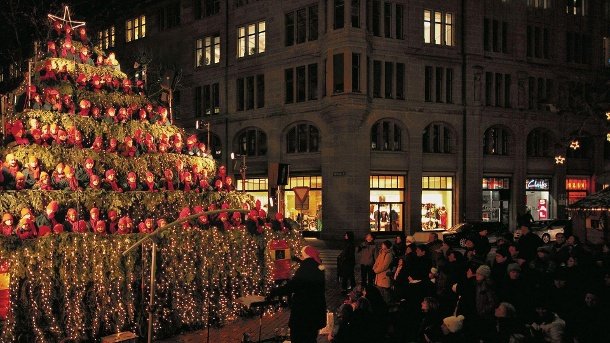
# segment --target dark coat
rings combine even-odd
[[[349,277],[354,274],[355,263],[355,247],[352,240],[345,240],[345,244],[343,249],[337,258],[337,262],[338,274],[341,277]]]
[[[283,295],[292,295],[290,306],[291,310],[289,322],[289,327],[294,330],[294,328],[299,328],[299,332],[306,330],[322,329],[326,324],[325,280],[324,271],[320,269],[320,265],[312,258],[307,258],[301,262],[292,279],[286,284],[272,291],[270,296]]]

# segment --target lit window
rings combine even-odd
[[[429,10],[424,10],[424,39],[425,43],[431,43],[431,11]]]
[[[196,66],[210,65],[219,63],[220,59],[220,38],[219,34],[214,36],[206,37],[202,39],[198,39],[196,42]]]
[[[424,43],[433,43],[437,45],[453,46],[455,44],[453,34],[454,25],[453,14],[439,11],[424,10]]]
[[[126,42],[129,42],[143,38],[146,36],[146,18],[144,15],[137,17],[126,21]]]
[[[446,13],[445,16],[445,45],[449,46],[453,46],[453,23],[452,19],[453,17],[451,13]]]
[[[97,43],[97,47],[101,49],[106,49],[111,48],[115,46],[115,28],[116,27],[112,26],[109,28],[98,32],[97,37],[98,42]]]
[[[259,22],[243,26],[238,28],[238,57],[243,57],[256,54],[264,53],[266,48],[266,26],[264,21]]]

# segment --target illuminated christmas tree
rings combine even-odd
[[[1,271],[10,270],[9,290],[0,288],[0,316],[8,309],[0,337],[0,341],[12,341],[25,334],[34,341],[88,340],[125,330],[141,332],[147,315],[140,300],[149,290],[143,281],[148,272],[150,246],[144,246],[140,252],[123,257],[121,253],[143,235],[178,219],[216,209],[253,208],[246,221],[239,212],[198,217],[167,231],[161,236],[157,275],[158,289],[154,328],[158,336],[236,318],[241,308],[235,301],[239,296],[267,291],[273,280],[267,270],[272,260],[263,252],[271,239],[286,238],[295,251],[300,251],[301,239],[284,225],[265,223],[246,194],[235,192],[231,180],[206,152],[208,148],[193,135],[186,137],[184,130],[172,125],[169,109],[146,98],[144,83],[123,73],[114,54],[93,46],[84,22],[72,21],[67,6],[62,17],[50,15],[51,33],[44,52],[33,62],[33,70],[17,92],[20,96],[15,111],[4,122],[4,143],[0,150],[4,162],[0,178],[0,211],[3,215],[0,248]]]

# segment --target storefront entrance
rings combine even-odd
[[[509,221],[510,188],[510,178],[498,178],[488,177],[482,179],[482,221],[496,222],[500,222],[508,227]]]
[[[370,178],[370,210],[369,219],[371,231],[403,231],[404,227],[403,222],[404,218],[404,183],[405,177],[397,175],[372,175]]]

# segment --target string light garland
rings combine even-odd
[[[160,234],[156,278],[157,286],[154,308],[147,309],[151,289],[146,280],[150,274],[151,243],[145,243],[137,250],[125,255],[120,254],[145,236],[141,234],[99,236],[92,233],[72,233],[52,234],[36,239],[22,241],[15,237],[0,237],[0,260],[10,263],[9,301],[8,318],[0,324],[0,342],[23,340],[30,342],[91,341],[103,336],[123,331],[142,332],[148,309],[154,313],[154,338],[166,337],[187,329],[201,328],[215,324],[221,325],[239,316],[245,307],[235,300],[242,295],[267,294],[273,285],[273,259],[265,252],[270,241],[280,239],[286,240],[293,251],[300,251],[303,241],[298,231],[277,232],[266,229],[261,235],[253,236],[242,226],[225,231],[214,227],[204,230],[192,225],[190,229],[173,227]],[[103,211],[118,210],[120,215],[128,214],[136,224],[149,217],[175,219],[182,208],[227,202],[231,208],[241,208],[243,203],[253,204],[253,198],[245,193],[208,191],[203,193],[176,191],[148,192],[139,191],[122,193],[87,189],[79,192],[26,190],[18,191],[3,191],[0,195],[0,211],[15,214],[26,206],[36,213],[43,213],[47,204],[56,200],[62,207],[82,209],[80,215],[94,206]],[[178,160],[189,166],[196,164],[213,176],[217,166],[211,158],[169,153],[152,153],[129,159],[112,153],[54,146],[44,147],[33,144],[21,146],[8,145],[0,148],[0,155],[11,153],[23,163],[30,156],[39,157],[41,168],[52,171],[60,161],[76,167],[89,157],[95,160],[98,174],[103,166],[115,169],[119,174],[134,170],[141,179],[147,170],[160,177],[164,169],[174,169]],[[135,120],[115,124],[76,115],[40,110],[27,110],[17,114],[9,107],[8,121],[37,119],[42,124],[56,124],[65,129],[75,127],[86,137],[103,134],[121,141],[139,130],[151,134],[156,141],[163,135],[184,134],[184,130],[172,125],[161,125]],[[142,106],[149,101],[143,96],[103,90],[98,92],[79,89],[73,81],[59,81],[56,87],[61,94],[73,96],[76,103],[84,98],[100,108]],[[75,80],[82,72],[88,80],[94,75],[122,80],[128,78],[126,74],[111,66],[93,66],[63,58],[43,58],[33,67],[36,72],[48,62],[57,70],[66,67],[68,79]],[[64,17],[48,16],[53,20],[76,28],[85,24],[71,20],[69,9],[64,7]],[[32,79],[40,91],[45,87],[37,73]],[[17,91],[24,94],[28,83],[24,82]],[[81,43],[74,40],[73,45],[80,49]]]

